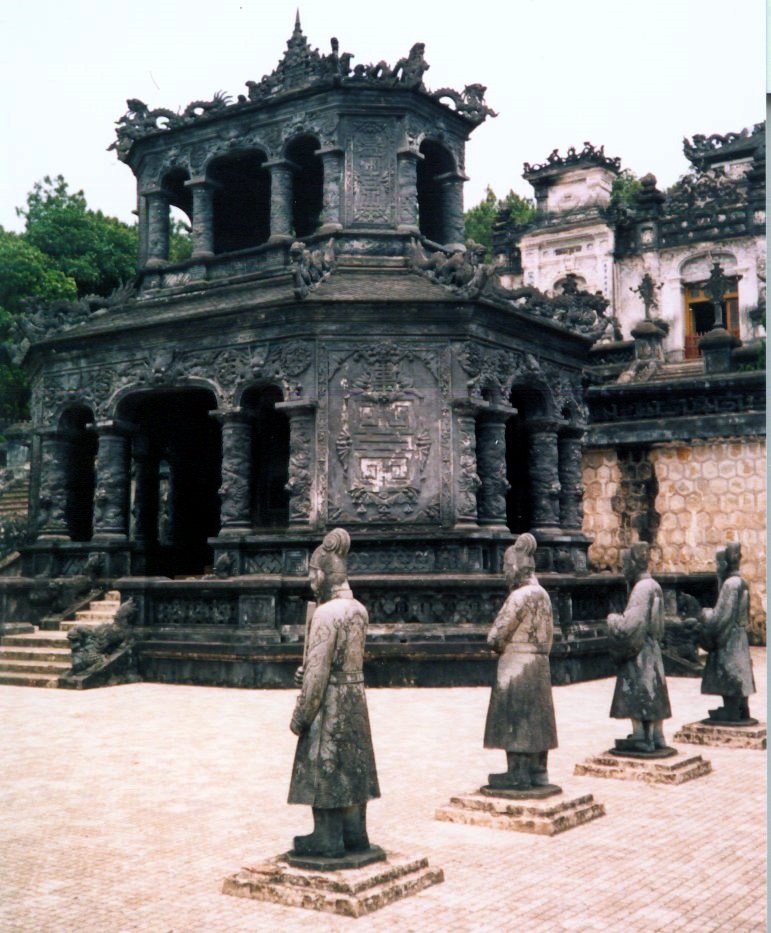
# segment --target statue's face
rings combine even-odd
[[[627,581],[631,583],[635,582],[640,572],[640,568],[631,551],[631,550],[624,549],[622,552],[622,571]]]
[[[530,575],[530,568],[525,564],[521,564],[516,558],[513,560],[505,559],[504,566],[504,574],[508,586],[512,588],[521,586]]]
[[[322,589],[324,577],[325,576],[319,568],[311,566],[309,572],[309,580],[310,586],[315,596],[318,597]]]

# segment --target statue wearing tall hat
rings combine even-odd
[[[344,529],[335,529],[328,533],[310,559],[310,583],[318,603],[310,622],[303,665],[298,673],[302,686],[291,720],[290,728],[298,737],[288,799],[288,803],[309,805],[313,810],[314,830],[308,835],[295,837],[293,855],[336,859],[371,849],[366,829],[366,808],[369,800],[380,796],[364,686],[363,663],[368,617],[366,608],[353,597],[347,578],[346,559],[350,546],[350,537]]]
[[[751,725],[757,722],[750,717],[748,697],[756,692],[748,639],[749,615],[749,586],[740,574],[741,546],[738,542],[732,542],[717,551],[716,560],[720,591],[715,608],[702,610],[699,643],[708,653],[702,681],[701,693],[722,696],[723,706],[709,711],[709,722]]]

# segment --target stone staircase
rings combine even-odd
[[[5,518],[22,518],[26,517],[28,509],[29,483],[29,477],[24,477],[11,482],[0,491],[0,519]]]
[[[0,685],[32,686],[54,688],[58,687],[60,677],[70,670],[70,650],[66,632],[78,625],[98,625],[111,622],[120,605],[120,593],[111,590],[103,597],[90,603],[87,609],[77,611],[73,620],[64,621],[59,624],[59,630],[43,631],[37,629],[31,633],[13,634],[0,637]]]

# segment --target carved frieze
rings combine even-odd
[[[348,127],[348,157],[346,161],[346,189],[349,199],[348,222],[353,225],[391,226],[395,224],[397,172],[395,153],[393,121],[389,122],[362,119],[351,121]]]
[[[437,419],[438,396],[436,355],[429,350],[387,343],[336,352],[333,357],[331,387],[340,402],[329,413],[329,422],[334,444],[334,455],[340,467],[334,474],[336,501],[330,503],[330,513],[335,520],[379,522],[400,521],[435,521],[439,514],[438,489],[435,477],[438,453],[434,429]]]
[[[235,601],[223,598],[219,599],[209,595],[196,598],[165,598],[158,596],[152,603],[152,624],[159,626],[174,625],[236,625],[238,621],[238,607]]]

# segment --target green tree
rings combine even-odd
[[[464,213],[466,240],[473,240],[486,248],[486,254],[488,261],[492,258],[493,230],[497,221],[509,222],[516,226],[525,226],[535,217],[535,207],[533,201],[518,195],[512,190],[500,200],[488,184],[484,200]]]
[[[192,250],[191,227],[181,220],[172,218],[170,226],[169,247],[169,258],[170,262],[175,263],[182,262],[190,258]]]
[[[26,241],[48,256],[59,271],[75,281],[79,295],[94,294],[106,296],[115,288],[132,278],[135,274],[138,249],[137,225],[130,226],[117,219],[89,209],[83,191],[71,192],[63,176],[59,175],[54,179],[48,176],[35,184],[27,199],[26,208],[18,208],[16,212],[26,220]]]
[[[611,190],[611,204],[616,207],[631,207],[637,194],[641,187],[641,182],[634,173],[629,169],[624,169],[614,179]]]
[[[25,303],[75,299],[78,294],[75,281],[61,272],[47,255],[29,242],[24,235],[6,231],[0,227],[0,425],[24,419],[28,416],[29,389],[27,380],[20,367],[13,362],[15,342],[17,338],[14,318],[24,310]]]

